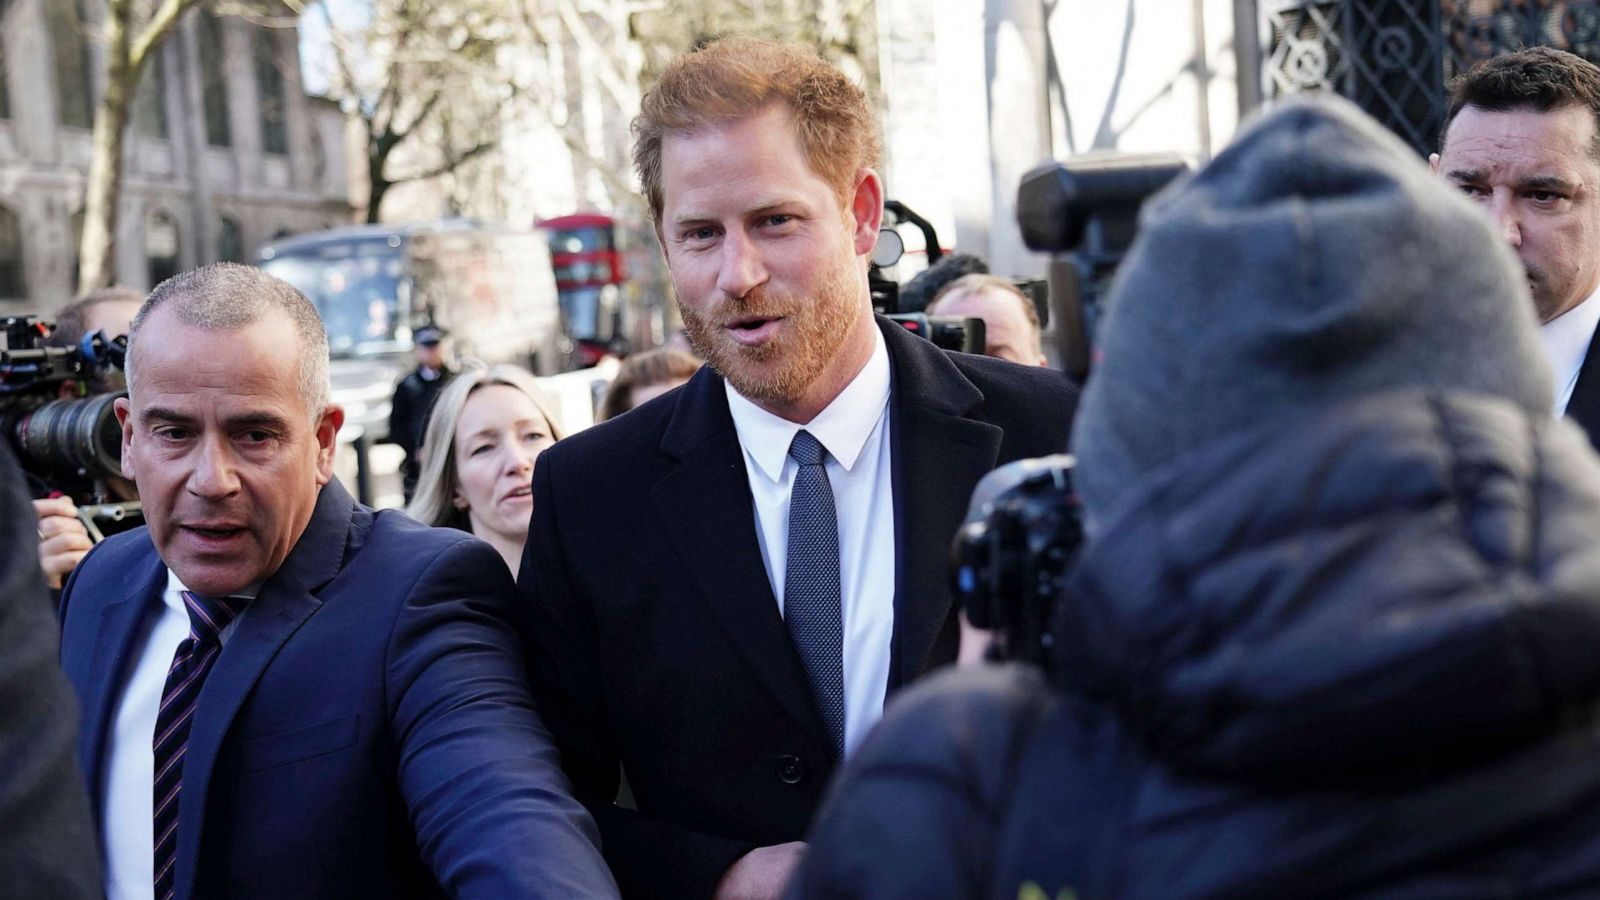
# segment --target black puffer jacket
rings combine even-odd
[[[1060,620],[1056,684],[1014,667],[951,674],[903,695],[832,791],[792,896],[893,898],[1600,897],[1600,464],[1579,431],[1495,399],[1408,392],[1361,399],[1182,458],[1112,516],[1086,552]]]

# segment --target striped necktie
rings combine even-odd
[[[190,728],[203,683],[221,652],[220,634],[248,602],[245,598],[210,599],[185,591],[182,596],[191,624],[189,636],[179,643],[166,679],[156,723],[153,742],[154,758],[153,810],[154,840],[154,887],[156,900],[166,900],[175,894],[175,862],[183,765]]]

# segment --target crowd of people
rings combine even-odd
[[[1151,200],[1099,327],[1095,369],[1083,391],[1046,363],[1034,302],[1006,278],[970,273],[942,287],[928,311],[985,320],[986,355],[947,352],[873,313],[867,277],[885,200],[872,100],[838,70],[796,46],[731,37],[677,59],[642,100],[634,157],[695,357],[664,350],[625,362],[594,427],[566,436],[525,370],[448,363],[439,331],[424,331],[390,429],[407,451],[408,507],[377,512],[356,502],[332,475],[343,411],[329,400],[327,333],[304,295],[255,267],[221,263],[176,275],[146,296],[89,298],[62,320],[125,312],[126,395],[116,401],[123,473],[143,504],[145,525],[91,545],[68,501],[28,498],[3,446],[0,455],[0,866],[17,896],[141,898],[1407,897],[1590,896],[1600,893],[1600,548],[1600,362],[1592,363],[1600,294],[1600,68],[1558,50],[1503,55],[1460,77],[1432,169],[1350,104],[1329,98],[1287,102],[1249,126],[1212,164]],[[949,547],[977,481],[1001,464],[1069,451],[1086,536],[1051,620],[1046,666],[983,663],[947,580]]]

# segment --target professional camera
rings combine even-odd
[[[114,502],[107,479],[120,477],[121,430],[113,409],[115,400],[126,393],[98,393],[76,399],[62,399],[63,385],[73,385],[72,393],[83,394],[104,386],[108,375],[124,366],[127,342],[125,336],[110,339],[100,331],[87,335],[74,347],[60,347],[47,344],[52,328],[34,316],[0,317],[0,430],[14,447],[27,475],[46,489],[68,495],[76,501],[91,536],[98,540],[104,527],[141,517],[138,502]]]
[[[1072,485],[1074,458],[1066,454],[1009,463],[988,474],[976,486],[965,522],[953,541],[951,571],[953,590],[972,624],[993,633],[990,658],[1021,661],[1049,669],[1054,640],[1051,629],[1084,537],[1081,505]],[[1092,331],[1116,269],[1133,240],[1142,203],[1189,168],[1177,156],[1098,156],[1042,166],[1025,175],[1019,191],[1018,218],[1025,242],[1031,249],[1053,253],[1049,291],[1064,370],[1080,382],[1088,376]]]
[[[986,475],[975,488],[968,515],[953,541],[951,569],[953,591],[972,625],[991,631],[994,639],[989,651],[990,659],[1022,661],[1048,669],[1053,642],[1050,627],[1069,570],[1076,558],[1083,536],[1080,505],[1072,486],[1073,457],[1061,454],[1009,463]]]
[[[1175,155],[1100,154],[1082,157],[1066,163],[1052,162],[1034,169],[1023,177],[1018,193],[1017,216],[1024,242],[1030,249],[1053,254],[1049,275],[1049,297],[1055,312],[1057,345],[1063,370],[1081,384],[1088,376],[1094,332],[1112,277],[1135,236],[1139,212],[1144,201],[1190,169],[1187,163]]]
[[[913,224],[922,232],[930,266],[944,256],[935,230],[929,222],[897,200],[886,200],[884,211],[894,217],[894,224],[886,224],[880,231],[869,269],[869,285],[874,311],[898,322],[909,331],[931,341],[940,348],[982,355],[986,347],[986,334],[983,320],[975,317],[929,316],[924,312],[925,303],[910,305],[903,303],[899,284],[885,276],[883,270],[894,265],[904,255],[904,244],[894,226],[900,224]]]

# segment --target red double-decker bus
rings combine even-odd
[[[603,214],[583,213],[543,220],[537,225],[547,232],[559,301],[568,333],[576,346],[579,365],[591,365],[607,354],[619,355],[660,345],[676,322],[668,281],[655,235],[647,225]]]

